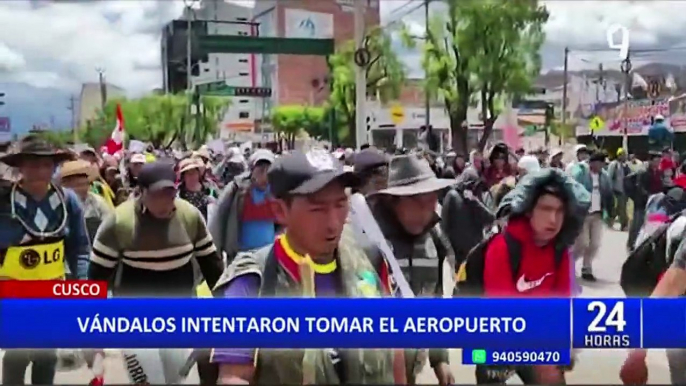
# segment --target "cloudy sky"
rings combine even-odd
[[[35,122],[54,121],[56,126],[68,126],[70,121],[67,109],[69,96],[78,93],[81,83],[97,81],[96,67],[106,69],[107,79],[132,94],[140,94],[161,86],[159,35],[162,26],[181,13],[183,2],[171,0],[5,0],[0,3],[0,92],[6,92],[4,112],[0,109],[0,115],[11,114],[15,126]],[[613,24],[622,24],[631,31],[631,47],[658,48],[678,46],[686,31],[686,1],[583,1],[560,0],[545,2],[552,14],[546,28],[547,40],[543,53],[545,69],[553,69],[562,66],[564,46],[576,49],[607,46],[606,29]],[[383,25],[401,18],[419,31],[424,27],[423,10],[407,13],[416,6],[405,0],[380,0]],[[591,53],[574,50],[569,60],[571,69],[594,66],[602,61],[609,68],[617,65],[616,53]],[[677,50],[668,53],[644,54],[641,60],[680,61],[686,50]],[[419,73],[417,53],[399,48],[399,52],[415,74]],[[441,4],[432,7],[432,14],[439,13]]]

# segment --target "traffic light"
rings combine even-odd
[[[244,97],[272,97],[272,89],[263,87],[235,87],[235,96],[239,97],[243,96]]]
[[[369,132],[371,129],[371,117],[367,116],[366,119],[366,130]]]

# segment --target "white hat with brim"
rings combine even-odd
[[[143,154],[138,153],[131,156],[129,163],[134,164],[145,164],[147,161],[146,156]]]

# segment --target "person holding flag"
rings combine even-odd
[[[121,105],[117,103],[116,110],[116,124],[110,138],[106,141],[105,145],[107,149],[107,153],[113,155],[118,152],[123,151],[124,147],[125,132],[123,115]]]

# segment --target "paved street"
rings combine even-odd
[[[598,283],[591,285],[585,285],[582,296],[589,297],[619,297],[623,296],[618,284],[620,269],[625,256],[624,246],[626,239],[626,233],[606,229],[603,240],[603,246],[595,267],[595,272],[599,279]],[[618,372],[626,353],[622,350],[583,351],[580,356],[580,360],[573,372],[568,373],[567,382],[573,384],[615,384],[619,382]],[[650,384],[669,384],[669,377],[664,350],[655,350],[649,354]],[[106,383],[113,384],[129,383],[120,358],[114,355],[106,360]],[[473,366],[461,366],[461,355],[460,350],[453,350],[451,357],[452,365],[458,384],[474,383]],[[66,373],[59,373],[56,378],[57,384],[86,384],[91,378],[89,371],[85,369]],[[430,369],[425,369],[419,380],[428,384],[436,381]],[[197,374],[195,370],[186,382],[190,384],[197,382]],[[510,383],[515,384],[520,382],[515,378]]]

